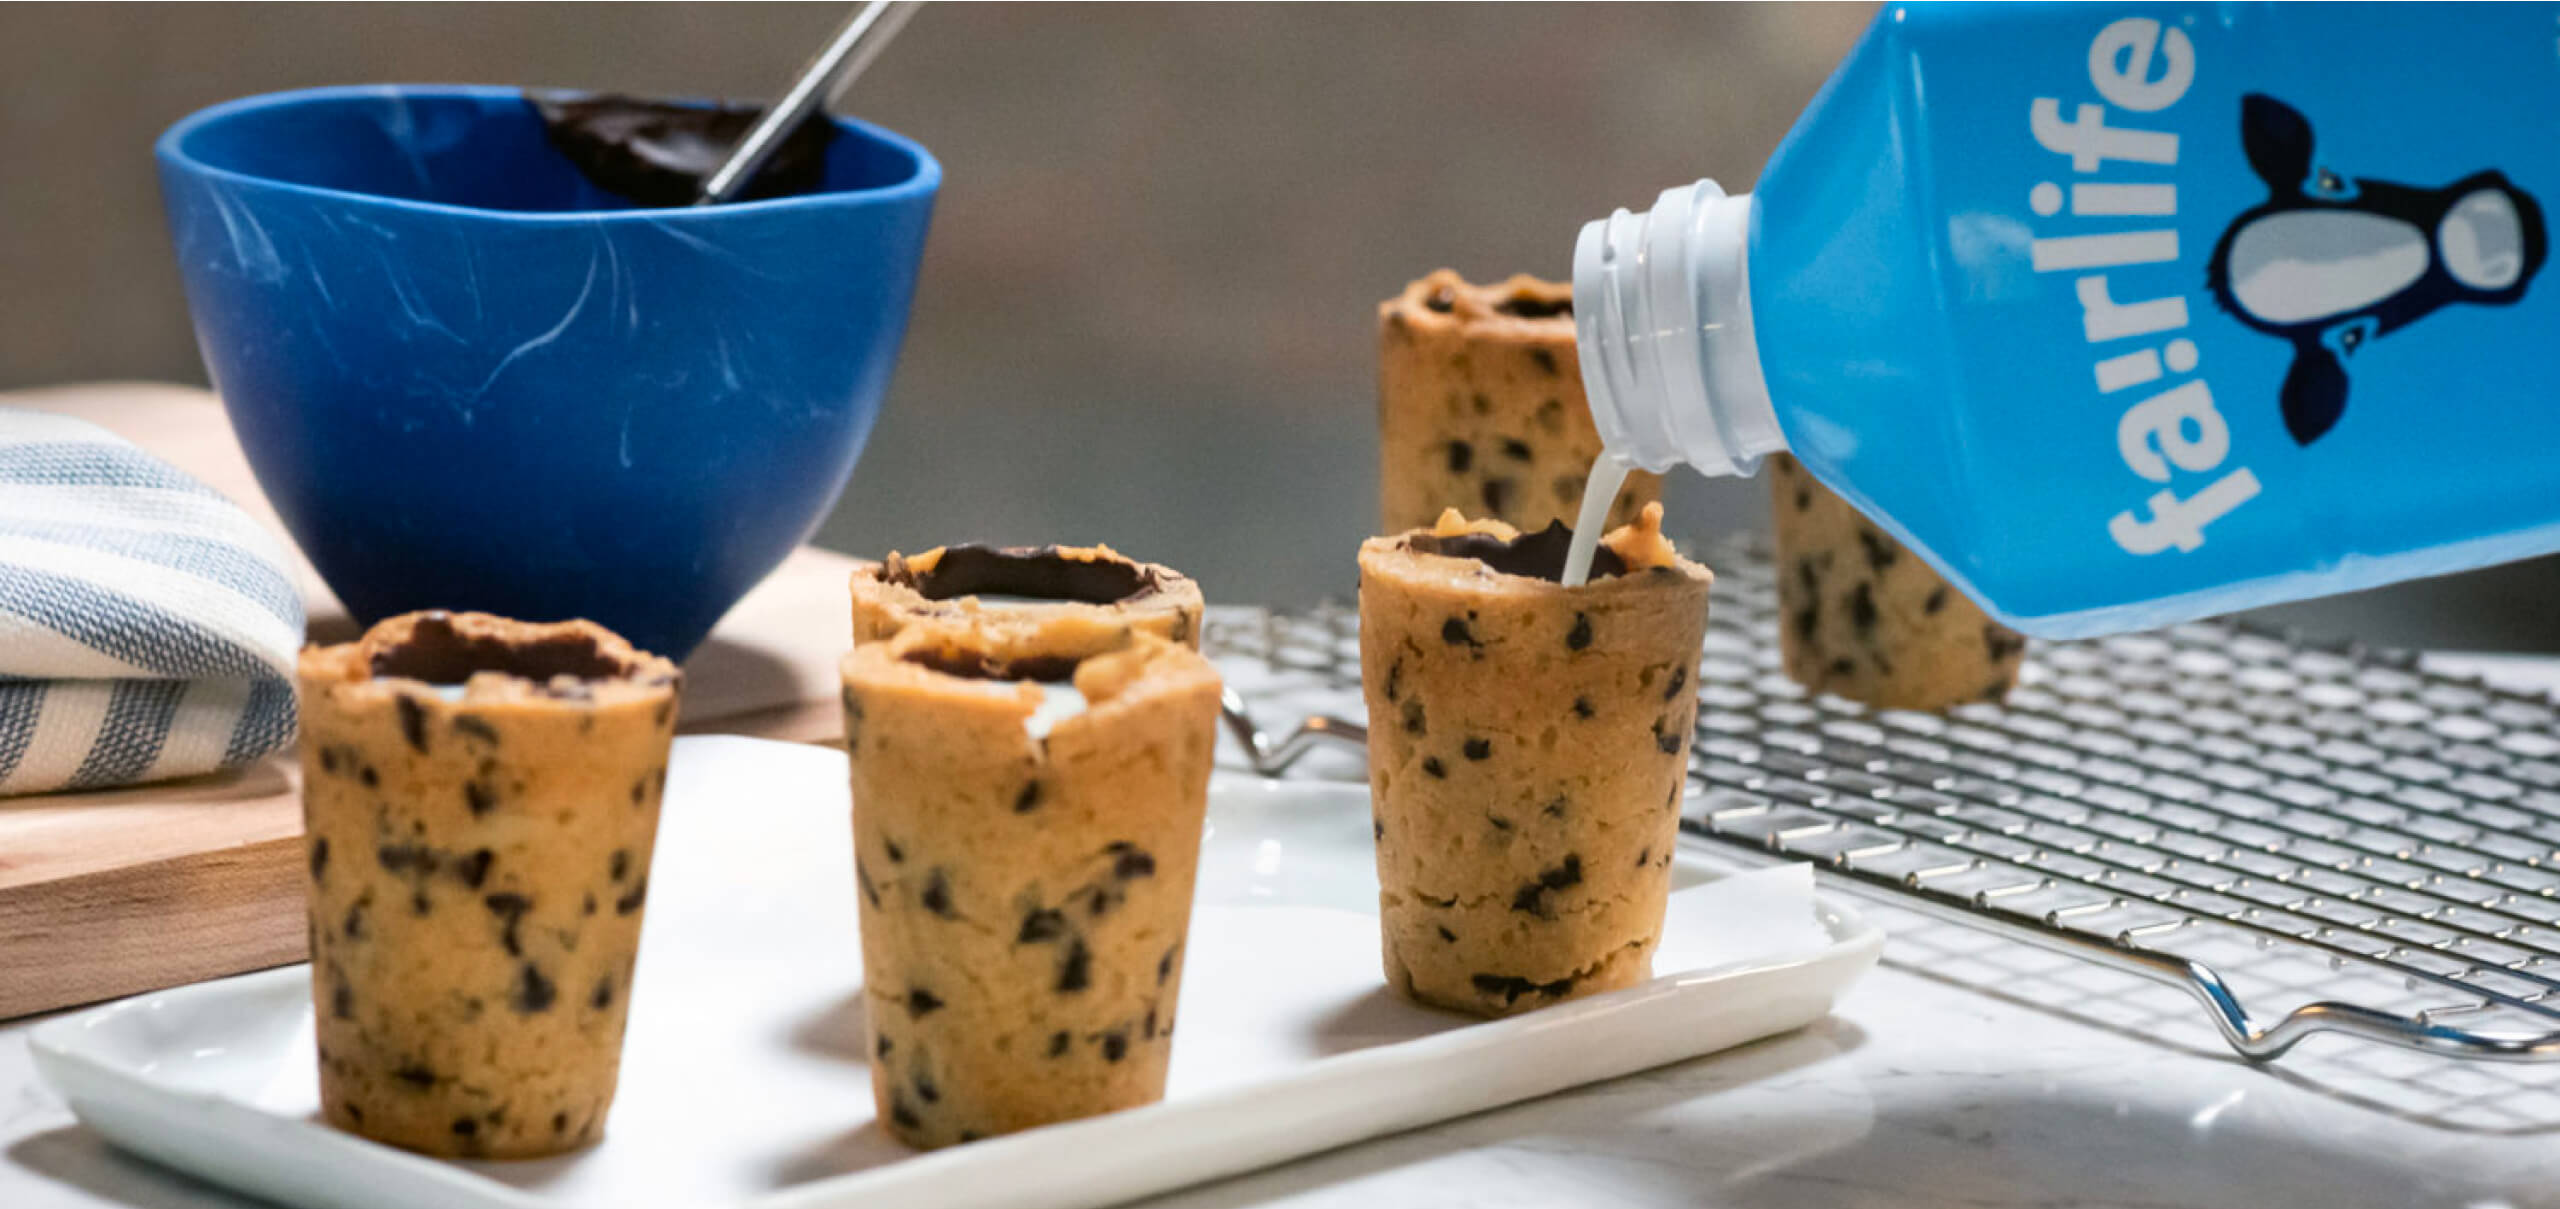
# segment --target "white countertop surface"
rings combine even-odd
[[[1871,915],[1892,934],[1883,966],[1856,987],[1828,1021],[1751,1047],[1384,1139],[1150,1202],[1159,1206],[1804,1206],[2157,1207],[2560,1206],[2560,1069],[2454,1062],[2321,1037],[2266,1068],[2233,1057],[2180,992],[1952,925],[1875,906]],[[213,1209],[251,1203],[111,1151],[34,1078],[21,1021],[0,1027],[0,1209]],[[2546,687],[2560,680],[2560,663],[2460,660],[2467,668]]]

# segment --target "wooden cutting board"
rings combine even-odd
[[[0,1019],[303,960],[307,954],[302,899],[299,788],[294,754],[289,751],[229,774],[108,791],[0,799]],[[738,604],[687,664],[680,729],[830,742],[840,735],[835,666],[850,641],[846,582],[854,560],[804,546]],[[100,384],[0,394],[0,406],[53,411],[93,421],[198,476],[282,535],[282,526],[255,483],[216,398],[202,390],[154,384]],[[340,641],[357,629],[306,561],[297,567],[314,641]]]

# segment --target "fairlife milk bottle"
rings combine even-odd
[[[2550,205],[2560,201],[2560,5],[1890,5],[1820,94],[1745,196],[1703,181],[1584,228],[1573,266],[1583,370],[1598,426],[1617,461],[1657,470],[1685,462],[1711,474],[1751,473],[1764,453],[1785,449],[2009,624],[2048,638],[2114,632],[2560,550],[2560,281],[2544,282]]]

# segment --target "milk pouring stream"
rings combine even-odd
[[[1783,448],[2008,624],[2047,638],[2116,632],[2560,550],[2560,283],[2538,283],[2548,252],[2547,208],[2560,190],[2560,4],[2504,5],[1900,5],[1886,8],[1744,195],[1702,181],[1583,228],[1574,256],[1575,311],[1585,383],[1609,464],[1735,475]],[[1586,503],[1577,554],[1599,529]]]

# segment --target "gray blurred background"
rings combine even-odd
[[[1578,224],[1706,174],[1742,190],[1873,13],[1872,5],[1725,6],[939,5],[922,12],[844,106],[928,144],[947,170],[905,352],[883,419],[820,543],[863,555],[954,540],[1100,541],[1192,571],[1214,600],[1301,604],[1352,588],[1350,549],[1374,526],[1374,302],[1444,263],[1475,277],[1566,274]],[[845,11],[837,5],[380,5],[0,5],[0,389],[102,378],[203,382],[161,222],[148,144],[189,110],[242,94],[334,82],[469,81],[682,95],[759,97],[800,62]],[[2307,629],[2399,645],[2560,650],[2560,570],[2542,562],[2279,610]],[[1759,483],[1708,483],[1683,472],[1668,490],[1674,535],[1691,542],[1766,523]]]

